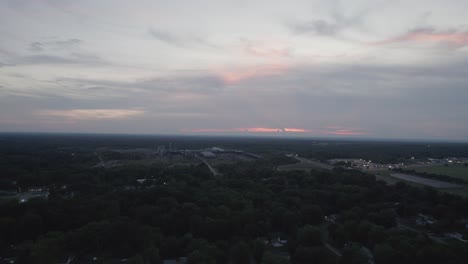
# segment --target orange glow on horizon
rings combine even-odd
[[[268,133],[281,132],[281,129],[277,128],[267,128],[257,127],[255,128],[243,128],[241,129],[247,132],[262,133]]]
[[[309,130],[300,128],[284,128],[284,131],[287,132],[302,133],[314,132],[312,131],[314,130]]]
[[[220,129],[207,128],[203,129],[185,129],[181,130],[182,132],[197,133],[237,133],[241,132],[254,133],[306,133],[320,135],[331,135],[346,136],[365,135],[369,134],[359,129],[330,129],[331,127],[328,128],[328,130],[313,130],[301,128],[281,128],[259,127],[253,127],[251,128],[242,128]]]

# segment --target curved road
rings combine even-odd
[[[213,175],[214,176],[221,176],[221,174],[214,169],[208,162],[199,156],[198,155],[194,155],[203,162],[209,169]]]

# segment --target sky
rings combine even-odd
[[[0,0],[0,132],[52,132],[209,135],[248,135],[401,139],[468,140],[468,6],[465,0],[357,0],[349,1],[327,0],[286,1],[240,0],[195,0],[191,1],[135,0]]]

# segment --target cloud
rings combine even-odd
[[[75,38],[71,38],[73,39],[70,39],[62,41],[56,41],[53,43],[55,46],[62,47],[67,47],[77,45],[81,43],[82,41],[82,40]]]
[[[75,58],[78,59],[85,61],[101,61],[101,58],[98,56],[91,54],[81,53],[73,52],[69,54],[71,55],[70,56]]]
[[[286,72],[289,68],[288,66],[279,64],[273,64],[269,65],[265,65],[249,67],[238,69],[230,70],[232,69],[225,69],[215,70],[216,73],[226,85],[236,84],[243,81],[260,77],[272,76],[276,75],[280,75]]]
[[[72,38],[70,39],[64,40],[52,41],[40,42],[38,41],[30,43],[30,49],[31,51],[40,52],[47,50],[60,50],[72,48],[82,43],[82,40],[76,38]]]
[[[8,66],[19,65],[38,65],[45,64],[43,65],[58,64],[74,64],[97,65],[102,65],[106,63],[98,57],[90,57],[80,56],[75,53],[67,57],[62,56],[50,55],[46,54],[25,56],[14,58],[12,60],[13,64]]]
[[[142,110],[128,109],[73,109],[71,110],[43,110],[38,112],[38,115],[52,117],[61,117],[76,120],[92,120],[115,119],[125,119],[141,115],[146,112]]]
[[[372,44],[377,45],[385,45],[389,44],[406,42],[427,43],[433,43],[440,44],[449,48],[457,49],[468,45],[468,31],[459,31],[454,29],[438,30],[431,28],[419,28],[410,31],[402,35],[392,38],[372,43]]]
[[[300,128],[284,128],[283,131],[286,132],[301,133],[306,133],[313,132],[313,130],[304,129]]]
[[[286,47],[279,43],[264,42],[256,41],[250,41],[244,40],[245,45],[244,49],[247,54],[252,55],[268,58],[278,58],[291,57],[292,53],[291,49]]]
[[[0,63],[0,67],[28,65],[95,65],[108,65],[109,63],[97,56],[91,54],[79,52],[72,52],[68,50],[82,43],[82,40],[74,38],[71,39],[54,41],[40,42],[32,42],[30,45],[30,50],[37,52],[32,55],[27,55],[17,54],[6,51],[0,50],[0,53],[4,53],[9,63]],[[61,50],[65,50],[65,52],[55,53]]]
[[[243,132],[263,133],[271,133],[282,132],[282,129],[278,128],[274,128],[258,127],[254,127],[252,128],[240,128],[239,130]]]
[[[238,132],[238,130],[234,129],[226,129],[208,128],[202,128],[198,129],[181,129],[180,131],[184,133],[223,133]]]
[[[194,72],[187,75],[175,75],[163,77],[139,79],[126,81],[105,80],[78,78],[60,78],[53,81],[61,86],[70,86],[87,89],[96,87],[100,88],[94,90],[102,90],[106,88],[117,90],[122,90],[123,93],[130,89],[135,92],[162,94],[179,94],[183,95],[194,94],[212,94],[222,91],[227,85],[231,85],[253,79],[284,74],[288,71],[289,66],[280,64],[269,64],[264,65],[236,68],[234,69],[221,67],[218,69]]]
[[[184,35],[172,33],[164,30],[153,28],[148,29],[148,34],[153,38],[157,40],[165,43],[171,45],[179,47],[187,47],[192,45],[204,46],[212,48],[216,48],[216,46],[208,42],[204,39],[200,37],[192,35]]]
[[[310,34],[320,36],[325,36],[329,37],[338,35],[341,32],[345,30],[353,27],[357,27],[359,28],[363,27],[363,21],[369,11],[367,7],[363,9],[355,11],[350,15],[350,8],[343,7],[339,1],[334,2],[330,11],[327,19],[314,19],[298,21],[291,23],[287,23],[286,25],[293,33],[298,34]]]
[[[47,64],[76,64],[79,62],[76,60],[64,57],[52,55],[33,55],[31,56],[25,56],[17,59],[17,64]]]
[[[180,37],[175,36],[175,35],[168,32],[152,28],[149,30],[149,34],[154,38],[160,41],[165,42],[171,44],[180,44],[182,41]]]
[[[364,131],[361,129],[358,130],[354,129],[318,129],[316,130],[300,128],[285,128],[263,127],[252,127],[250,128],[229,128],[225,129],[215,128],[193,129],[182,129],[181,132],[198,133],[237,133],[241,132],[250,133],[297,133],[301,134],[306,133],[310,135],[329,135],[344,136],[348,136],[369,135],[369,133]]]
[[[210,93],[218,91],[224,86],[222,82],[215,76],[203,73],[197,76],[177,76],[169,77],[153,78],[142,80],[138,80],[133,83],[133,86],[144,89],[148,91],[156,91],[172,93],[178,92],[193,93]]]
[[[37,52],[42,51],[44,50],[43,45],[41,42],[34,42],[30,44],[30,50],[35,51]]]
[[[25,112],[24,107],[35,103],[34,109],[42,109],[45,104],[50,109],[111,109],[120,108],[134,110],[136,105],[145,110],[145,114],[137,118],[121,121],[122,127],[140,127],[141,132],[162,132],[172,133],[186,127],[186,133],[254,134],[318,136],[355,136],[396,137],[403,132],[409,137],[433,137],[430,130],[420,124],[433,122],[435,128],[444,125],[439,134],[450,133],[453,129],[445,124],[458,123],[468,117],[465,99],[468,94],[466,86],[468,63],[461,57],[459,64],[434,63],[421,66],[365,64],[357,65],[309,65],[295,66],[280,74],[259,76],[237,82],[235,86],[226,85],[214,71],[173,72],[170,76],[157,78],[131,79],[124,81],[120,78],[95,80],[61,78],[54,88],[40,91],[58,95],[54,98],[49,97],[26,99],[20,104],[7,104],[11,99],[2,100],[2,111],[9,113],[18,105],[18,115]],[[85,120],[55,115],[47,118],[42,116],[44,120]],[[466,126],[457,130],[461,139],[467,131]]]
[[[0,54],[9,55],[11,55],[11,52],[1,48],[0,46]]]
[[[325,130],[320,132],[320,134],[327,135],[348,136],[367,135],[369,135],[369,133],[361,130],[342,129],[336,129],[334,130]]]
[[[319,19],[317,20],[313,20],[305,22],[299,23],[294,24],[290,26],[294,33],[302,34],[306,34],[310,33],[318,35],[330,36],[334,35],[343,28],[343,25],[340,25],[336,23],[332,23],[324,20]]]
[[[259,127],[253,127],[249,128],[240,128],[220,129],[213,128],[195,129],[190,130],[188,129],[183,129],[182,132],[203,133],[228,133],[237,132],[258,133],[277,133],[286,132],[283,128],[279,128]],[[287,131],[290,132],[296,132],[294,131]]]
[[[77,78],[60,78],[53,81],[59,85],[64,86],[77,87],[87,89],[96,90],[113,89],[114,93],[121,90],[124,94],[127,94],[130,88],[133,92],[160,94],[210,94],[219,91],[224,85],[221,79],[214,74],[200,73],[196,75],[169,76],[156,78],[148,78],[124,81]]]

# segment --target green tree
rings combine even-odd
[[[322,223],[324,219],[324,214],[322,210],[319,206],[315,205],[306,205],[302,210],[303,218],[303,222],[306,224],[318,225]]]
[[[58,262],[63,252],[64,237],[63,233],[59,232],[55,232],[53,233],[49,233],[44,237],[38,240],[34,245],[31,252],[32,257],[35,261],[35,263],[41,264],[56,263]]]
[[[321,246],[323,243],[323,238],[321,229],[317,227],[308,225],[299,230],[297,235],[299,242],[300,245],[307,247]]]
[[[127,260],[125,263],[132,264],[145,264],[145,262],[143,258],[140,254],[138,254],[128,259]]]
[[[335,264],[337,260],[335,255],[326,248],[324,247],[306,247],[300,246],[296,251],[293,257],[293,263],[298,264],[312,264],[310,263],[319,264]]]
[[[386,244],[379,244],[375,246],[374,251],[374,258],[377,264],[391,264],[396,263],[395,260],[396,252],[390,245]]]
[[[264,242],[261,240],[257,239],[251,242],[252,254],[254,259],[256,263],[260,263],[262,262],[262,258],[264,254],[266,246]]]
[[[231,248],[230,253],[230,259],[232,264],[247,264],[251,263],[251,253],[247,244],[243,242],[239,242]]]
[[[216,263],[216,259],[212,256],[208,255],[207,252],[199,251],[200,250],[195,250],[188,255],[187,264],[214,264]]]
[[[343,251],[342,258],[341,258],[339,263],[342,264],[367,264],[368,262],[368,258],[362,251],[360,246],[356,245],[352,245],[351,247],[346,247]]]
[[[288,264],[289,262],[286,258],[276,255],[273,254],[269,251],[265,251],[262,257],[262,261],[261,264]]]
[[[152,264],[158,264],[162,263],[161,258],[160,260],[159,250],[152,245],[146,249],[143,253],[142,255],[145,263]]]
[[[43,223],[43,219],[40,215],[32,213],[28,213],[22,217],[20,221],[20,227],[19,234],[23,239],[26,238],[36,239],[43,231],[44,229]]]

